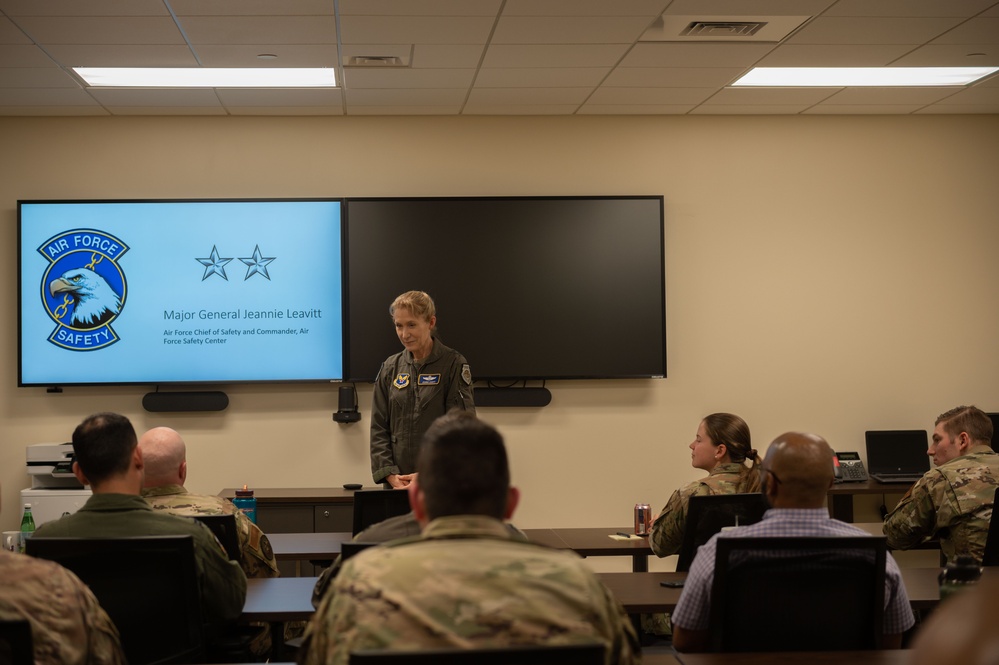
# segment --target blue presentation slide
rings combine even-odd
[[[337,200],[256,200],[234,201],[20,202],[20,301],[21,384],[61,386],[75,384],[338,380],[343,377],[342,342],[341,202]]]

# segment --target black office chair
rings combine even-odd
[[[27,553],[35,557],[55,561],[72,571],[88,585],[119,631],[124,652],[131,665],[205,662],[205,644],[193,539],[190,535],[119,538],[32,538],[27,541]]]
[[[600,642],[569,645],[521,646],[468,649],[440,649],[401,651],[385,650],[373,650],[359,651],[349,654],[349,665],[467,665],[471,663],[478,665],[604,665],[606,656],[606,646]]]
[[[698,548],[724,527],[731,526],[752,524],[760,521],[768,506],[762,493],[741,493],[726,495],[691,496],[689,500],[685,528],[679,552],[676,570],[680,572],[688,572]]]
[[[885,537],[862,536],[856,537],[781,538],[718,538],[711,599],[711,650],[727,652],[868,650],[881,648],[883,641],[883,632],[887,546]]]
[[[19,620],[0,621],[0,663],[7,665],[34,665],[33,643],[30,623],[26,620]]]
[[[395,516],[404,514],[410,511],[408,492],[404,490],[392,489],[371,489],[369,490],[356,490],[353,495],[353,515],[352,534],[355,535],[369,526]]]
[[[381,543],[367,542],[362,542],[348,541],[341,544],[340,562],[341,566],[349,559],[358,553],[370,547],[379,545]]]
[[[235,514],[224,514],[222,515],[195,515],[195,519],[205,524],[212,532],[224,548],[229,559],[237,562],[241,560],[241,554]]]
[[[996,502],[999,498],[999,488],[997,488],[993,500],[993,511],[991,515],[983,557],[982,562],[982,566],[999,566],[999,520],[996,515],[998,511]]]

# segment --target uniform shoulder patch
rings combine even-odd
[[[461,377],[467,385],[471,385],[472,381],[472,377],[469,364],[466,363],[462,365]]]

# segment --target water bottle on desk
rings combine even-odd
[[[26,541],[34,534],[35,528],[35,524],[32,513],[30,503],[24,503],[24,511],[20,527],[21,534],[19,548],[20,552],[25,552],[26,546]]]
[[[256,525],[257,519],[257,504],[253,490],[248,489],[246,484],[242,488],[235,491],[235,497],[233,501],[234,505],[240,510]]]

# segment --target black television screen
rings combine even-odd
[[[413,198],[347,199],[345,212],[347,349],[346,376],[355,381],[373,381],[382,361],[401,349],[387,309],[396,296],[408,290],[426,290],[436,301],[439,339],[467,357],[474,378],[489,381],[664,377],[666,373],[665,313],[664,202],[661,196],[617,197]]]
[[[257,200],[73,201],[18,201],[19,313],[19,386],[339,380],[343,379],[341,238],[341,199]]]

